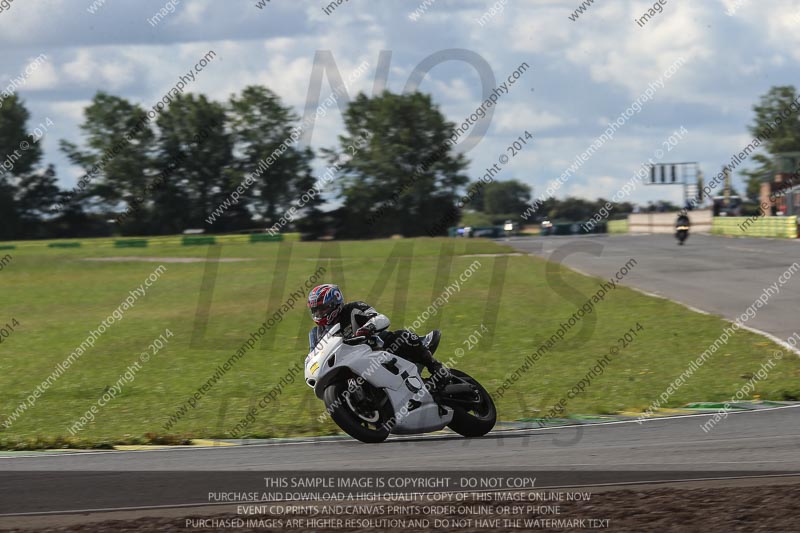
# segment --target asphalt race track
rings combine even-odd
[[[612,277],[631,257],[638,262],[621,284],[666,297],[698,309],[733,320],[742,313],[796,261],[800,266],[800,244],[797,240],[752,238],[729,238],[707,235],[691,234],[684,246],[679,246],[672,235],[628,235],[615,236],[549,237],[517,238],[497,241],[512,246],[523,252],[530,253],[558,262],[584,273],[604,278]],[[797,314],[800,297],[800,276],[780,286],[778,294],[770,297],[766,306],[760,309],[754,318],[747,321],[746,325],[768,333],[784,341],[800,329]]]
[[[607,484],[735,477],[756,475],[782,477],[787,473],[800,473],[800,405],[782,408],[732,413],[707,434],[700,426],[708,417],[703,415],[627,422],[531,430],[498,431],[480,439],[466,439],[456,436],[432,436],[417,438],[395,438],[379,445],[366,445],[347,439],[323,441],[290,442],[196,449],[176,448],[147,451],[60,453],[0,458],[0,493],[5,494],[0,505],[0,525],[7,514],[207,504],[209,487],[239,473],[238,482],[261,480],[260,471],[368,471],[373,470],[440,471],[509,470],[526,471],[537,477],[537,487],[592,486]]]

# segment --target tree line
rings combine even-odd
[[[518,219],[530,200],[532,189],[518,180],[468,181],[466,156],[456,152],[452,136],[456,125],[448,121],[428,94],[414,93],[400,95],[387,92],[370,98],[360,93],[344,111],[344,128],[336,146],[319,149],[318,153],[297,144],[305,125],[272,91],[262,86],[251,86],[222,103],[189,93],[178,96],[151,121],[142,107],[118,96],[99,91],[84,110],[80,143],[61,139],[60,148],[82,173],[73,188],[60,189],[53,165],[44,166],[38,128],[32,128],[24,103],[13,95],[0,110],[0,151],[15,157],[13,162],[0,167],[0,239],[177,234],[191,228],[211,233],[246,231],[299,231],[306,237],[364,238],[394,236],[445,235],[449,226],[458,224],[489,225]],[[595,210],[592,203],[570,199],[567,204],[551,198],[541,212],[546,216],[586,218]],[[314,157],[320,157],[328,167],[315,177],[310,168]],[[20,158],[13,154],[21,142],[30,146]]]
[[[265,86],[250,86],[223,103],[190,93],[179,95],[151,121],[141,106],[118,96],[99,91],[84,110],[80,142],[60,140],[60,148],[82,173],[74,188],[60,189],[53,165],[45,165],[40,140],[23,101],[16,95],[7,98],[0,109],[0,239],[176,234],[192,228],[212,233],[262,230],[278,226],[300,231],[312,238],[328,234],[347,237],[377,237],[395,234],[420,235],[445,205],[454,205],[459,188],[467,184],[466,158],[443,146],[453,128],[428,95],[417,93],[398,95],[388,92],[369,98],[360,94],[345,111],[345,130],[339,137],[339,146],[324,148],[318,154],[296,143],[302,130],[298,116]],[[380,219],[369,225],[363,221],[396,190],[402,191]],[[313,175],[311,164],[317,154],[337,173],[321,180]],[[323,212],[324,196],[333,199],[338,206]],[[410,186],[403,186],[412,172],[416,178]]]
[[[261,231],[271,228],[299,231],[307,237],[359,238],[445,234],[448,225],[489,226],[518,218],[531,202],[531,188],[516,180],[470,181],[465,171],[468,161],[451,140],[455,125],[447,120],[430,96],[422,93],[357,95],[344,112],[344,127],[335,146],[314,151],[297,143],[304,126],[297,115],[270,89],[255,84],[221,102],[190,93],[179,95],[151,121],[143,107],[119,96],[98,91],[84,111],[80,140],[60,140],[59,147],[82,173],[75,187],[60,188],[53,164],[46,164],[40,141],[53,123],[31,124],[29,111],[16,93],[8,96],[0,107],[0,240],[76,237],[175,234],[198,228],[210,233]],[[794,113],[780,123],[762,146],[766,152],[751,157],[758,167],[749,173],[748,196],[755,200],[761,180],[776,169],[769,155],[800,150],[800,118]],[[539,205],[532,223],[544,219],[571,221],[588,220],[606,200],[549,199]],[[759,132],[799,99],[794,86],[774,87],[754,106],[755,120],[749,130]],[[317,156],[328,165],[323,178],[312,175],[312,162]],[[631,211],[634,206],[626,203],[614,210],[620,215]]]

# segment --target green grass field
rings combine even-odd
[[[437,356],[446,360],[459,348],[467,350],[458,365],[493,391],[598,289],[600,281],[562,268],[548,277],[543,259],[501,254],[512,250],[484,240],[415,239],[361,242],[226,244],[213,247],[161,246],[141,249],[83,248],[70,249],[24,248],[0,252],[11,256],[0,271],[0,325],[19,323],[0,346],[0,447],[89,446],[107,443],[178,442],[183,438],[230,437],[228,430],[306,354],[310,318],[301,300],[254,350],[248,352],[169,431],[163,428],[169,418],[320,265],[328,269],[322,280],[342,284],[347,299],[365,299],[391,317],[394,329],[410,324],[476,259],[481,264],[438,314],[426,321],[419,333],[436,326],[445,332]],[[643,328],[581,395],[567,402],[566,413],[606,413],[644,409],[719,336],[727,322],[622,287],[612,292],[508,390],[497,404],[501,421],[545,415],[637,321]],[[694,400],[728,400],[779,346],[742,329],[671,397],[668,405],[677,406]],[[337,433],[334,423],[317,421],[325,407],[299,378],[249,426],[248,435],[265,437]],[[148,291],[7,428],[3,424],[36,387],[162,263],[166,269]],[[93,421],[72,436],[68,429],[108,391],[159,335],[169,329],[173,335],[163,349],[148,360],[112,401],[98,409]],[[800,359],[787,356],[754,393],[764,400],[800,397]],[[223,259],[244,258],[251,261],[214,263],[98,262],[86,258],[119,257],[205,258],[210,253]],[[487,331],[471,351],[464,342],[482,324]],[[272,286],[277,273],[288,267],[284,288]]]

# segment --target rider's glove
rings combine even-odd
[[[366,324],[357,330],[354,335],[355,337],[366,336],[368,337],[373,335],[375,331],[375,326],[371,324]]]

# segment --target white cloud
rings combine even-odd
[[[20,79],[24,79],[22,86],[25,90],[31,90],[50,89],[58,87],[59,77],[53,64],[46,56],[41,55],[35,58],[29,58],[16,77]]]
[[[82,85],[88,85],[92,87],[103,88],[118,90],[123,88],[134,80],[137,73],[134,65],[129,62],[120,61],[118,54],[111,50],[101,50],[86,48],[80,48],[74,55],[74,59],[63,64],[61,70],[64,78]]]
[[[495,116],[493,121],[497,129],[497,133],[514,133],[518,134],[527,129],[532,133],[539,132],[558,126],[564,125],[568,123],[566,119],[548,111],[539,111],[535,110],[530,107],[524,107],[516,106],[509,108],[509,106],[504,106],[496,111]]]
[[[536,10],[536,15],[529,17],[514,16],[513,6],[507,7],[508,14],[505,19],[499,18],[492,21],[494,28],[485,28],[472,29],[476,32],[480,30],[484,37],[487,31],[497,34],[509,34],[508,42],[512,50],[521,52],[559,55],[573,39],[571,34],[573,29],[566,23],[568,21],[563,4],[559,6],[543,6]],[[507,25],[502,23],[507,21]]]
[[[186,23],[190,25],[198,25],[211,19],[208,12],[211,3],[210,0],[181,0],[181,6],[177,8],[175,15],[174,24],[179,25],[182,23]],[[169,18],[171,15],[167,15]]]
[[[0,13],[0,38],[4,41],[13,41],[18,40],[27,41],[32,37],[43,31],[47,31],[56,26],[58,20],[63,20],[67,7],[64,0],[54,0],[44,3],[23,2],[16,0],[4,12]]]
[[[91,104],[91,100],[78,100],[76,101],[57,101],[49,103],[49,107],[55,115],[75,124],[79,124],[84,120],[84,116],[83,112],[86,107]],[[54,121],[58,122],[62,121],[58,118],[54,118]]]
[[[597,198],[604,197],[607,199],[616,191],[619,185],[619,179],[615,176],[607,176],[596,176],[589,180],[582,182],[571,181],[563,186],[563,196],[575,196],[585,198]]]

